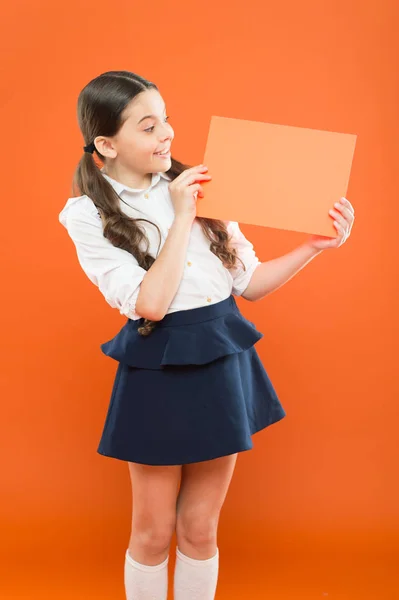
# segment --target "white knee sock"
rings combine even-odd
[[[152,566],[139,563],[134,560],[126,549],[124,571],[124,579],[126,596],[127,600],[166,600],[168,588],[168,556],[162,563]]]
[[[174,579],[174,600],[214,600],[216,589],[218,576],[219,562],[219,553],[218,548],[214,557],[203,560],[194,559],[185,555],[176,547],[176,561]]]

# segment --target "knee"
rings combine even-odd
[[[173,522],[168,524],[155,522],[149,523],[136,525],[136,526],[132,532],[132,538],[136,544],[140,546],[141,550],[147,554],[159,554],[167,550],[170,546],[175,527],[175,523]]]
[[[180,545],[182,540],[183,541],[191,546],[199,549],[208,547],[216,542],[217,534],[218,517],[213,516],[195,515],[186,516],[182,515],[177,517],[176,530],[177,541]]]

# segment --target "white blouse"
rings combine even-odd
[[[107,302],[122,314],[134,321],[142,317],[134,311],[141,283],[147,271],[139,266],[137,261],[130,252],[114,246],[103,234],[102,220],[93,202],[87,195],[69,198],[59,215],[59,221],[65,227],[75,246],[79,263],[90,280],[97,286]],[[186,261],[180,284],[167,312],[172,312],[196,308],[224,300],[232,294],[240,296],[248,285],[253,273],[260,262],[254,251],[253,246],[242,233],[237,222],[225,221],[229,233],[233,234],[231,244],[237,249],[237,253],[246,266],[246,271],[238,260],[235,269],[226,269],[220,260],[210,251],[210,243],[204,234],[198,221],[194,220],[187,249]],[[102,173],[120,196],[120,207],[127,215],[137,218],[145,218],[157,224],[160,229],[162,237],[161,242],[157,229],[152,225],[143,221],[139,223],[144,227],[150,242],[149,251],[155,258],[159,244],[161,250],[174,219],[174,209],[168,186],[170,179],[164,172],[152,173],[152,181],[148,189],[133,189]]]

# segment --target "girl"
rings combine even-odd
[[[255,301],[281,286],[324,249],[341,246],[350,233],[354,218],[353,206],[344,198],[330,211],[339,235],[334,240],[313,236],[296,250],[275,260],[260,263],[251,244],[241,232],[238,223],[196,218],[196,199],[204,195],[202,183],[211,180],[205,165],[188,167],[170,156],[174,132],[166,115],[166,107],[156,85],[129,71],[108,71],[87,83],[78,98],[78,122],[86,144],[74,178],[81,195],[69,198],[59,217],[75,245],[80,266],[112,306],[128,319],[117,335],[101,345],[102,352],[119,362],[98,453],[128,462],[134,505],[130,542],[125,552],[124,579],[127,600],[165,600],[167,596],[169,547],[175,530],[177,539],[174,591],[175,600],[214,599],[218,577],[219,557],[217,534],[219,516],[232,477],[238,453],[253,448],[251,435],[282,419],[286,414],[253,345],[264,335],[239,312],[234,295]]]

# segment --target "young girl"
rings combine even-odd
[[[306,243],[284,257],[261,263],[236,222],[226,222],[196,217],[196,199],[205,195],[202,183],[212,179],[205,165],[188,167],[170,156],[174,132],[166,115],[166,107],[156,85],[129,71],[108,71],[85,85],[78,98],[78,122],[86,144],[74,178],[81,195],[69,198],[59,217],[75,245],[80,266],[112,306],[128,319],[117,335],[100,346],[105,354],[118,362],[110,403],[98,449],[98,453],[128,462],[134,503],[130,541],[125,553],[124,578],[127,600],[165,600],[167,596],[169,548],[174,531],[177,537],[174,600],[214,599],[218,577],[219,557],[217,542],[218,521],[239,453],[253,448],[251,435],[282,419],[286,414],[253,345],[264,335],[240,313],[234,295],[255,301],[281,286],[325,248],[341,246],[350,233],[354,217],[353,206],[344,198],[331,211],[338,234],[334,240],[312,235]]]

